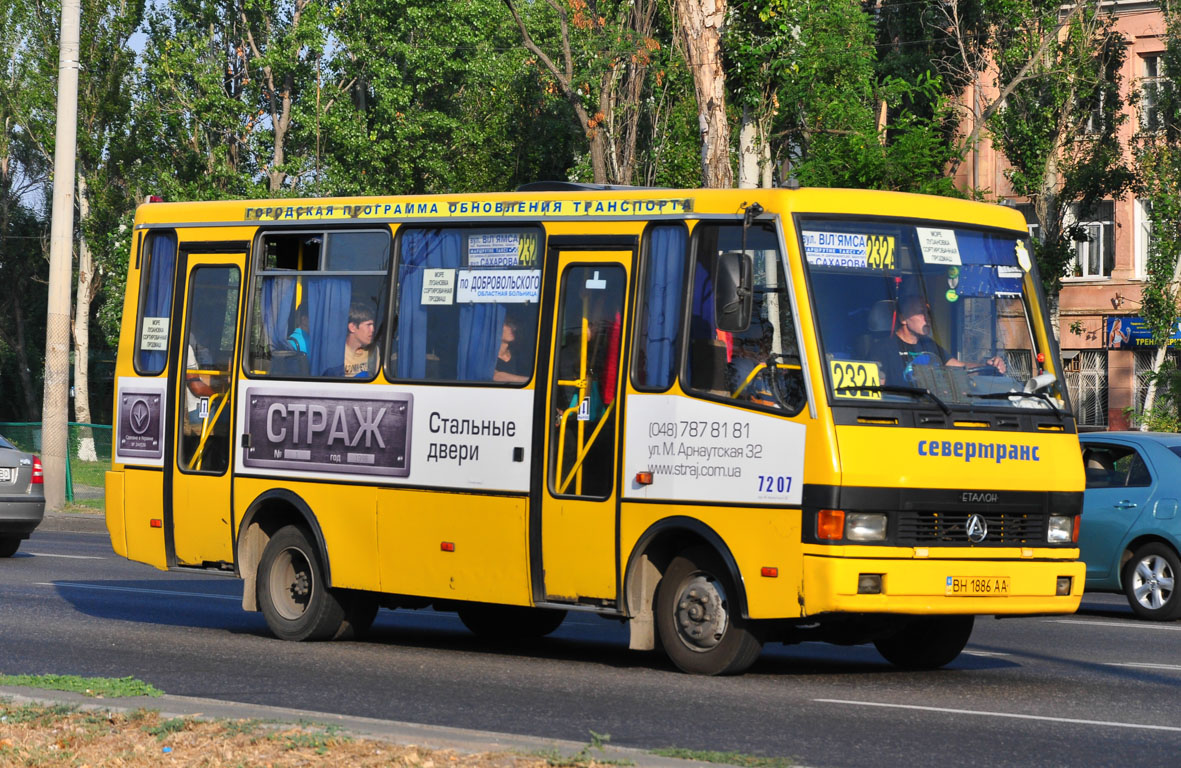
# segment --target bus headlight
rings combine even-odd
[[[846,513],[846,539],[852,541],[880,541],[886,539],[887,517],[885,513]]]
[[[1072,541],[1074,528],[1074,516],[1060,515],[1053,515],[1049,517],[1048,536],[1048,542],[1052,544],[1061,543],[1068,543]]]

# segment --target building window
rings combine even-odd
[[[1153,239],[1152,234],[1152,200],[1136,200],[1135,214],[1136,218],[1136,254],[1137,258],[1136,271],[1137,278],[1142,279],[1146,276],[1146,265],[1151,252]]]
[[[1142,56],[1142,77],[1140,83],[1140,130],[1149,134],[1163,130],[1160,106],[1162,91],[1167,85],[1163,70],[1162,56],[1157,53]]]
[[[1074,230],[1075,244],[1075,255],[1071,265],[1071,277],[1110,277],[1114,261],[1114,205],[1112,201],[1102,201],[1088,210],[1083,209],[1077,204],[1071,206],[1067,213],[1064,223],[1067,228]]]
[[[1066,383],[1077,421],[1080,426],[1106,427],[1108,421],[1107,414],[1107,350],[1067,350],[1063,352]]]

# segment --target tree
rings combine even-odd
[[[645,103],[651,90],[649,79],[651,67],[663,48],[655,36],[659,6],[656,0],[628,0],[620,3],[609,0],[567,0],[570,12],[561,0],[545,0],[552,17],[535,7],[528,20],[536,28],[556,27],[556,35],[547,35],[561,52],[551,57],[529,30],[530,25],[512,0],[504,1],[521,35],[525,48],[533,55],[540,70],[555,84],[569,105],[588,144],[592,174],[596,184],[634,184]]]
[[[722,30],[727,14],[727,0],[673,0],[675,23],[681,48],[693,78],[697,106],[701,146],[701,160],[703,185],[708,188],[728,188],[734,186],[734,176],[730,161],[730,128],[726,105],[726,75],[722,55]]]
[[[1162,64],[1163,78],[1138,95],[1143,114],[1136,155],[1139,187],[1138,196],[1150,203],[1151,237],[1145,266],[1146,278],[1141,295],[1141,311],[1157,349],[1140,420],[1142,428],[1160,428],[1164,422],[1176,426],[1181,409],[1181,373],[1175,369],[1162,370],[1169,341],[1176,324],[1178,285],[1181,280],[1181,128],[1181,7],[1176,0],[1165,0],[1160,4],[1166,23],[1165,48]],[[1169,414],[1155,407],[1158,382],[1166,385]]]
[[[947,0],[944,22],[954,38],[954,55],[939,58],[939,65],[953,82],[991,84],[991,96],[961,107],[962,149],[971,149],[985,130],[1012,166],[1006,173],[1015,193],[1031,200],[1042,233],[1034,248],[1048,294],[1055,299],[1061,279],[1074,253],[1073,240],[1085,236],[1080,228],[1066,224],[1070,213],[1083,214],[1103,198],[1123,196],[1134,178],[1117,135],[1124,118],[1119,73],[1125,54],[1125,43],[1114,29],[1114,18],[1107,12],[1079,0],[1065,6],[1055,0],[980,0],[971,6],[963,0]]]

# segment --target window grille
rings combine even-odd
[[[1108,422],[1107,413],[1107,350],[1081,350],[1076,353],[1074,357],[1066,360],[1064,368],[1067,386],[1078,424],[1082,426],[1106,426]]]

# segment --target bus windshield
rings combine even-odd
[[[1050,350],[1039,348],[1029,307],[1036,298],[1027,295],[1025,276],[1032,259],[1026,239],[1016,233],[867,219],[804,219],[798,226],[810,282],[822,352],[834,402],[937,405],[946,409],[958,405],[1054,409],[1064,408],[1060,383],[1044,377],[1035,381]]]

